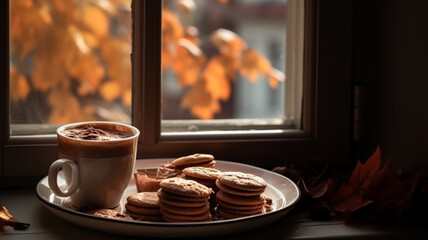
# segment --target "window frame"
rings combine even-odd
[[[328,0],[306,0],[305,5],[303,94],[301,130],[292,130],[280,135],[264,135],[248,138],[244,136],[212,139],[194,138],[178,139],[174,137],[161,136],[161,114],[160,110],[161,90],[160,81],[149,80],[161,78],[160,56],[161,18],[161,1],[142,0],[144,1],[133,1],[133,27],[140,26],[133,29],[132,75],[133,87],[133,125],[140,129],[141,133],[138,146],[138,159],[153,158],[176,157],[197,152],[211,153],[218,159],[245,163],[269,169],[290,164],[307,164],[313,161],[334,163],[338,168],[349,163],[350,137],[352,27],[353,6],[352,1]],[[1,114],[0,123],[1,142],[0,177],[0,187],[33,186],[41,177],[45,176],[50,165],[57,157],[56,136],[10,136],[9,119],[9,37],[3,37],[0,47],[0,52],[5,53],[0,56],[1,70],[1,100],[0,111],[7,114]],[[9,1],[0,1],[0,31],[3,36],[9,36]],[[340,36],[332,37],[332,33],[341,32]]]

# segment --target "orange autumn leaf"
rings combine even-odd
[[[229,0],[216,0],[219,2],[223,4],[225,4],[229,3]]]
[[[204,70],[203,77],[206,82],[206,89],[214,99],[228,100],[231,94],[231,86],[230,82],[227,78],[227,75],[225,67],[222,63],[221,59],[217,56],[212,58],[209,62]]]
[[[200,43],[199,36],[199,32],[197,28],[192,26],[186,28],[183,38],[186,39],[194,44],[199,47]]]
[[[101,96],[107,101],[111,101],[115,99],[121,98],[122,102],[126,107],[131,105],[131,97],[130,93],[125,96],[127,89],[131,89],[132,85],[131,76],[131,62],[129,57],[131,50],[130,43],[122,41],[116,38],[108,38],[101,41],[101,50],[103,54],[105,60],[108,65],[107,72],[108,82],[102,86],[99,90]]]
[[[410,177],[403,180],[400,180],[396,172],[392,158],[389,158],[370,185],[365,191],[363,197],[365,199],[369,199],[374,200],[377,204],[377,215],[381,215],[386,212],[393,215],[399,215],[403,211],[404,211],[408,203],[412,201],[417,184],[427,175],[427,171],[415,174]]]
[[[122,103],[126,106],[131,107],[132,103],[132,90],[133,89],[129,88],[125,90],[122,95]]]
[[[79,82],[78,95],[84,96],[91,93],[95,93],[101,82],[105,74],[104,68],[103,67],[96,56],[91,54],[92,55],[86,55],[75,61],[75,64],[70,67],[69,71],[71,76],[75,78]]]
[[[123,41],[119,39],[111,37],[111,38],[106,39],[101,42],[101,49],[104,59],[107,63],[109,67],[107,72],[109,79],[115,79],[120,82],[126,85],[126,83],[130,84],[131,74],[130,76],[131,70],[131,63],[130,59],[131,49],[131,43]]]
[[[107,36],[109,29],[109,20],[106,13],[100,8],[96,6],[87,6],[83,8],[82,22],[91,30],[89,31],[93,32],[97,37],[102,38],[106,36]]]
[[[10,226],[14,228],[16,230],[27,230],[30,225],[31,224],[19,222],[16,218],[14,218],[7,208],[4,206],[0,204],[0,229],[1,231],[4,226]]]
[[[246,47],[246,43],[235,33],[229,30],[223,29],[217,29],[211,36],[211,42],[217,47],[220,52],[220,57],[223,64],[225,66],[227,77],[231,79],[235,79],[236,72],[239,68],[241,64],[242,54],[243,51]]]
[[[104,59],[108,63],[107,75],[109,80],[113,80],[117,82],[121,87],[123,89],[131,87],[131,63],[130,58],[131,48],[131,44],[127,42],[122,41],[116,38],[110,38],[104,39],[101,43],[101,49]]]
[[[30,87],[28,81],[24,75],[20,73],[16,67],[12,65],[10,68],[10,97],[12,101],[25,100],[27,99],[30,92]]]
[[[256,51],[252,49],[248,49],[243,52],[243,56],[242,63],[240,71],[241,75],[248,77],[249,80],[253,83],[257,81],[259,76],[265,76],[269,74],[271,72],[272,68],[270,63],[268,59]]]
[[[352,213],[368,205],[374,206],[367,212],[371,215],[366,217],[375,218],[385,216],[391,217],[396,216],[402,216],[403,212],[413,203],[415,203],[415,195],[417,195],[417,185],[426,179],[428,171],[426,170],[406,178],[400,179],[394,166],[392,159],[390,157],[381,167],[380,152],[379,145],[376,150],[368,160],[363,164],[358,162],[349,179],[348,184],[343,184],[335,191],[331,180],[329,180],[330,185],[328,190],[327,199],[332,210],[340,213],[344,213],[345,221],[351,221]]]
[[[246,43],[235,33],[229,30],[225,29],[218,29],[211,34],[211,41],[219,50],[223,55],[239,58],[244,48],[246,48]]]
[[[165,9],[163,9],[162,14],[162,30],[163,44],[167,45],[173,43],[179,39],[183,37],[184,31],[184,30],[177,15],[173,12],[169,10]]]
[[[31,80],[35,90],[39,90],[45,92],[52,88],[63,87],[68,87],[70,83],[67,71],[67,66],[69,63],[70,59],[73,59],[77,52],[75,42],[70,32],[66,29],[53,25],[48,27],[47,26],[45,33],[40,38],[41,40],[38,44],[37,48],[35,49],[33,57],[34,67],[33,71],[31,75]]]
[[[349,180],[347,184],[342,184],[337,191],[330,195],[331,206],[333,210],[340,212],[352,212],[373,202],[373,200],[363,198],[364,191],[368,188],[378,173],[380,166],[381,162],[380,155],[380,151],[379,146],[375,152],[363,165],[359,160],[351,175]]]
[[[193,85],[198,78],[202,67],[205,61],[205,57],[200,49],[193,43],[186,39],[180,39],[177,43],[176,51],[174,57],[173,65],[173,69],[177,76],[178,76],[179,82],[181,86]]]
[[[220,110],[220,106],[218,100],[214,99],[211,95],[209,91],[207,91],[206,85],[206,81],[203,79],[199,79],[196,83],[186,94],[183,98],[181,102],[181,107],[189,109],[192,114],[201,119],[212,119],[214,114]]]
[[[76,2],[74,1],[53,0],[52,0],[50,6],[54,12],[60,16],[63,23],[61,24],[68,24],[71,22],[75,21],[77,17],[75,13],[80,10],[77,6]],[[81,17],[81,15],[78,16]]]
[[[104,83],[100,88],[100,94],[105,101],[110,102],[117,98],[121,95],[122,89],[120,85],[115,81],[111,81]]]

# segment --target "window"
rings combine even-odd
[[[272,130],[279,131],[299,128],[301,95],[301,89],[295,89],[296,97],[287,95],[295,91],[284,91],[295,85],[301,85],[302,81],[301,77],[292,76],[285,81],[286,71],[286,60],[298,66],[302,65],[302,46],[303,34],[293,30],[300,29],[304,25],[293,28],[294,23],[303,24],[303,11],[294,11],[292,1],[225,1],[211,0],[209,1],[163,1],[162,18],[163,23],[162,42],[162,107],[161,136],[193,134],[205,135],[215,130],[217,134],[225,134],[226,132]],[[291,105],[296,105],[298,112],[294,113]],[[292,60],[286,58],[287,54],[297,58]],[[298,46],[294,49],[286,46]],[[290,63],[287,69],[294,67]]]
[[[267,131],[263,130],[238,132],[222,130],[222,133],[203,131],[199,134],[184,134],[180,131],[170,130],[166,131],[167,127],[174,125],[161,110],[163,86],[159,80],[163,77],[161,62],[162,10],[162,2],[145,0],[132,2],[133,20],[132,51],[132,124],[141,130],[138,153],[138,158],[174,157],[196,152],[212,153],[216,158],[251,164],[269,169],[280,164],[304,163],[317,157],[339,159],[347,154],[349,146],[350,72],[350,27],[352,8],[350,3],[342,3],[332,8],[330,1],[323,3],[313,0],[301,1],[287,0],[287,13],[304,12],[304,16],[298,15],[294,18],[297,22],[291,26],[295,29],[287,29],[287,35],[290,31],[303,36],[303,41],[288,45],[294,51],[301,49],[304,53],[300,60],[304,63],[299,67],[287,67],[287,78],[303,78],[303,85],[294,84],[284,91],[294,92],[301,87],[301,107],[293,105],[283,111],[294,109],[294,115],[302,118],[279,131]],[[1,161],[2,178],[6,179],[1,185],[29,185],[46,175],[49,165],[57,157],[55,135],[15,135],[11,134],[9,81],[2,81],[1,108],[1,142],[2,148]],[[10,31],[9,8],[9,1],[0,1],[1,31],[4,40]],[[10,79],[9,60],[10,42],[3,41],[0,50],[1,54],[2,79]],[[298,63],[298,54],[287,55],[288,63]],[[332,37],[331,32],[341,32],[341,37]],[[299,98],[285,92],[284,97]],[[301,23],[297,20],[299,16],[303,17]],[[336,16],[342,20],[337,21]]]

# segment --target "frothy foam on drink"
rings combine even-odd
[[[89,126],[91,125],[80,128],[76,128],[64,129],[62,133],[64,136],[77,139],[86,140],[92,140],[105,141],[123,139],[132,136],[132,134],[127,132],[122,132],[106,130],[100,128],[96,128],[92,126]]]

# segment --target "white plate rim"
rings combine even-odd
[[[286,214],[290,210],[294,207],[300,198],[300,191],[297,185],[287,177],[271,171],[254,166],[235,162],[216,160],[217,165],[233,166],[238,169],[249,169],[264,173],[270,176],[274,176],[292,186],[291,190],[294,191],[294,199],[283,207],[270,212],[236,219],[221,220],[204,222],[177,223],[163,222],[156,222],[110,219],[81,212],[60,205],[49,200],[51,197],[59,199],[50,192],[50,196],[44,196],[40,188],[43,187],[48,187],[47,180],[47,176],[40,180],[36,187],[36,195],[46,208],[59,217],[81,226],[98,230],[126,235],[160,237],[197,237],[202,235],[207,236],[213,236],[234,233],[246,230],[252,226],[259,227],[275,221]],[[164,158],[157,159],[138,159],[136,163],[136,169],[141,168],[142,165],[148,165],[147,168],[155,167],[165,162],[169,162],[174,159]],[[102,223],[115,227],[114,228],[104,227]],[[187,231],[182,229],[187,229],[191,228],[197,231]],[[228,231],[223,228],[226,225],[230,226]],[[134,229],[130,226],[136,226],[142,229]],[[90,223],[89,226],[82,222]],[[123,227],[124,232],[119,229]],[[85,221],[75,221],[80,219]],[[133,230],[127,232],[126,229]],[[222,232],[217,230],[222,228]],[[130,182],[134,182],[132,178]],[[169,231],[161,231],[167,229]]]

